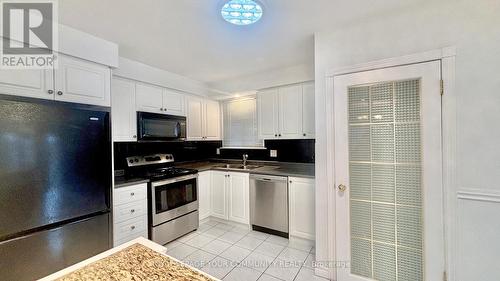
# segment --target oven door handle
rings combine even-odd
[[[191,174],[193,175],[188,175],[180,177],[178,177],[161,181],[155,181],[151,183],[151,185],[153,188],[159,186],[161,186],[174,183],[195,179],[198,177],[198,174]]]

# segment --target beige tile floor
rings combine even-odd
[[[260,232],[250,230],[244,226],[221,220],[208,219],[201,222],[198,230],[167,244],[167,254],[222,280],[241,281],[309,281],[313,280],[326,281],[326,279],[314,275],[313,264],[315,251],[311,244],[300,241],[290,241],[284,238]]]

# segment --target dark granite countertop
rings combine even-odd
[[[260,161],[248,161],[248,165],[256,165],[261,167],[251,170],[242,170],[228,169],[217,167],[223,164],[241,164],[241,161],[235,160],[215,160],[211,161],[200,161],[176,163],[175,167],[184,168],[195,169],[201,172],[212,170],[239,172],[244,172],[252,174],[260,174],[291,177],[315,178],[315,168],[314,164],[306,163],[292,163],[282,162]],[[119,188],[137,184],[150,182],[149,180],[144,178],[137,178],[115,177],[115,188]]]
[[[178,163],[176,166],[178,167],[196,169],[200,172],[211,170],[229,171],[238,172],[246,172],[252,174],[263,174],[281,176],[315,178],[315,168],[314,164],[304,163],[289,163],[281,162],[259,161],[248,161],[248,165],[256,165],[261,167],[251,170],[236,170],[217,167],[223,164],[241,164],[241,161],[229,160],[218,160],[216,161],[206,161],[194,162]]]
[[[141,178],[133,178],[119,177],[115,177],[115,181],[114,188],[119,188],[137,184],[146,183],[150,182],[149,181],[149,179]]]

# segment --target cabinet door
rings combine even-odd
[[[229,220],[245,224],[250,224],[249,215],[249,173],[229,173],[229,182],[228,189],[229,199],[228,206],[229,216]]]
[[[152,85],[145,84],[141,83],[136,83],[136,103],[137,111],[156,113],[163,113],[163,88]]]
[[[303,138],[311,139],[315,137],[315,89],[314,82],[312,82],[303,84],[302,99],[302,128]]]
[[[202,140],[204,136],[203,135],[203,101],[200,99],[190,97],[192,98],[188,98],[187,113],[187,140]]]
[[[63,55],[58,55],[58,59],[59,67],[55,70],[56,92],[55,99],[60,101],[71,102],[104,106],[110,106],[110,92],[111,72],[109,67],[79,59]]]
[[[279,88],[279,137],[283,139],[293,139],[302,138],[302,85],[293,85],[291,86],[283,87]]]
[[[163,92],[163,104],[164,112],[171,115],[183,116],[187,115],[185,113],[185,96],[182,94],[169,89],[164,89]]]
[[[204,109],[204,128],[203,132],[204,139],[209,140],[221,140],[220,125],[220,107],[218,102],[206,100]]]
[[[111,91],[112,93],[111,105],[112,113],[112,124],[113,140],[120,142],[137,141],[137,134],[136,109],[135,104],[136,100],[135,93],[135,84],[134,82],[121,79],[113,78]]]
[[[201,220],[210,216],[211,210],[211,174],[210,170],[205,172],[200,172],[198,175],[198,190],[199,212],[199,219]]]
[[[260,139],[273,139],[278,138],[278,89],[272,89],[259,92],[257,96],[258,106],[258,130]]]
[[[54,100],[53,70],[0,70],[0,94],[20,96]]]
[[[213,171],[211,177],[211,215],[218,218],[228,220],[227,203],[227,182],[228,176],[227,178],[228,173],[222,172]]]
[[[290,231],[290,235],[306,239],[313,240],[315,239],[315,186],[314,179],[296,178],[289,177],[289,209]]]

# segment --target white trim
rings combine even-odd
[[[358,72],[373,70],[384,68],[406,65],[411,64],[421,63],[429,61],[440,60],[444,58],[456,56],[456,47],[446,47],[441,49],[437,49],[420,53],[407,55],[399,57],[391,58],[365,63],[358,64],[351,66],[338,68],[334,68],[326,71],[326,77],[329,77]]]
[[[457,197],[457,199],[464,200],[468,200],[485,202],[500,203],[500,193],[494,193],[490,191],[473,189],[469,189],[471,190],[461,190],[456,193]]]
[[[443,209],[443,214],[445,222],[444,228],[445,234],[445,262],[448,280],[456,280],[457,246],[456,200],[455,196],[456,180],[457,131],[457,115],[455,85],[455,51],[452,56],[443,57],[441,61],[441,65],[444,93],[442,97],[442,145],[443,153],[442,157],[443,161]]]
[[[442,66],[442,78],[444,82],[444,94],[442,98],[443,164],[444,215],[445,225],[446,269],[449,280],[454,280],[456,275],[456,259],[457,239],[456,235],[457,223],[455,218],[456,202],[455,194],[456,180],[456,164],[457,146],[456,142],[457,130],[455,83],[455,60],[457,53],[455,45],[444,48],[413,54],[353,65],[348,67],[332,68],[325,73],[326,81],[326,141],[327,145],[328,207],[327,215],[328,219],[328,245],[329,261],[335,261],[335,240],[334,236],[335,230],[335,199],[333,189],[335,185],[333,171],[334,171],[333,150],[334,139],[333,134],[334,127],[333,110],[333,77],[339,75],[418,63],[437,60],[441,60]],[[336,274],[335,269],[331,269],[328,276],[332,280],[336,280]],[[317,210],[317,214],[323,214],[323,210]],[[321,272],[316,268],[317,274]],[[479,197],[469,197],[468,199]]]
[[[321,277],[332,280],[336,280],[335,279],[331,279],[333,278],[329,276],[329,272],[328,269],[320,268],[316,267],[314,271],[315,275]]]

